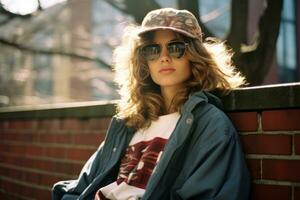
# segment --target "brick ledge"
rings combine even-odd
[[[225,111],[230,112],[239,111],[243,111],[285,109],[289,109],[300,108],[300,82],[296,83],[263,86],[257,87],[248,87],[234,90],[228,95],[222,98],[224,105]],[[115,105],[117,100],[113,101],[96,101],[72,103],[54,104],[30,106],[24,106],[6,107],[0,108],[0,119],[19,119],[17,118],[25,119],[48,118],[54,118],[77,117],[81,118],[96,117],[111,117],[115,112]]]

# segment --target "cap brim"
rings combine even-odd
[[[175,32],[177,32],[192,38],[197,38],[197,36],[191,34],[191,33],[184,31],[183,30],[172,27],[164,26],[160,26],[156,27],[153,27],[141,28],[138,34],[140,36],[148,32],[154,31],[157,30],[171,30]]]

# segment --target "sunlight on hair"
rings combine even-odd
[[[229,89],[229,90],[237,88],[241,86],[245,85],[245,79],[237,69],[233,65],[232,61],[233,51],[230,50],[225,44],[225,42],[218,41],[217,39],[213,38],[208,38],[204,45],[221,72],[225,79],[229,84],[229,87],[223,89]]]
[[[138,36],[139,28],[135,26],[130,26],[125,29],[121,45],[115,49],[113,56],[113,64],[115,72],[115,81],[119,88],[119,92],[121,99],[117,106],[117,116],[125,120],[127,126],[137,129],[146,128],[161,115],[167,112],[164,106],[164,100],[160,92],[159,86],[155,84],[149,75],[149,70],[146,61],[140,56],[139,47],[151,40],[151,35]],[[191,41],[187,53],[192,66],[192,77],[184,83],[186,85],[181,90],[177,92],[177,96],[172,103],[172,110],[179,113],[181,108],[191,94],[197,91],[211,91],[218,90],[225,94],[231,90],[241,86],[245,83],[244,77],[237,71],[231,60],[233,54],[226,46],[224,42],[219,41],[216,39],[209,39],[204,42],[182,36],[184,40]]]
[[[120,94],[123,98],[122,99],[126,101],[124,103],[129,100],[130,96],[129,91],[131,91],[130,87],[133,83],[134,79],[130,78],[132,77],[133,69],[133,54],[137,44],[136,44],[138,37],[136,33],[137,32],[137,28],[133,26],[128,26],[130,27],[125,28],[124,33],[125,33],[122,39],[122,45],[116,48],[113,55],[114,69],[116,73],[115,77],[115,81],[118,85],[120,89]]]

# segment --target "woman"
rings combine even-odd
[[[226,92],[244,84],[244,79],[234,68],[231,64],[231,53],[226,50],[223,43],[214,41],[202,41],[202,34],[201,29],[195,17],[189,11],[165,8],[152,11],[146,15],[141,26],[128,28],[125,32],[122,45],[115,50],[114,56],[115,60],[116,80],[120,87],[121,100],[118,106],[118,113],[112,120],[105,141],[85,165],[77,180],[59,182],[53,186],[53,199],[194,199],[243,200],[248,199],[249,191],[249,176],[237,134],[230,121],[222,111],[219,99],[208,91],[221,91]]]

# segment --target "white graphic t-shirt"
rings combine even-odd
[[[178,112],[169,114],[158,117],[160,118],[156,121],[152,122],[148,129],[140,130],[136,132],[126,150],[124,157],[122,158],[118,177],[116,181],[106,186],[99,189],[95,196],[95,200],[135,200],[142,197],[149,179],[155,167],[158,162],[163,151],[164,147],[173,131],[180,116]]]

